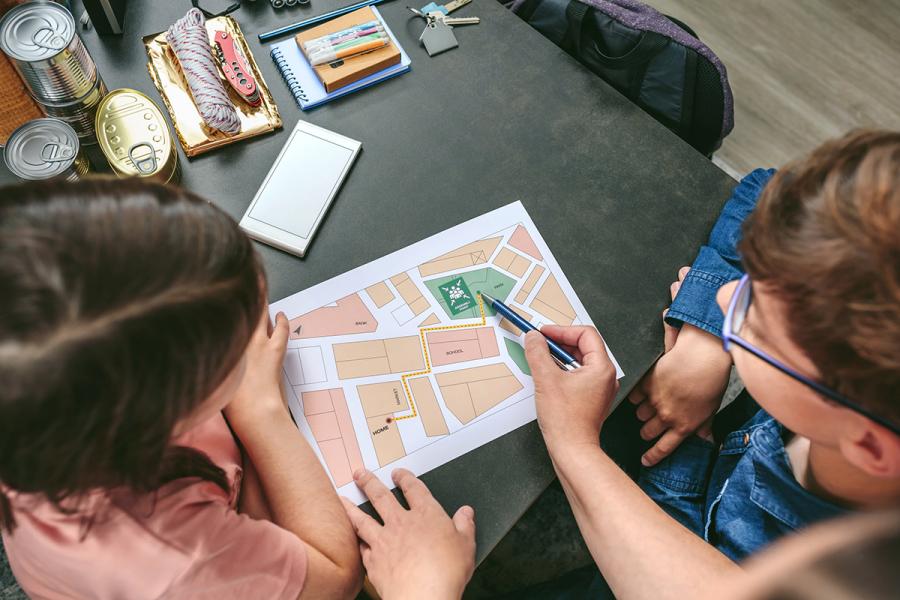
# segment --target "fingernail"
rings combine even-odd
[[[641,460],[641,464],[646,467],[648,467],[650,466],[650,462],[648,458],[647,460],[647,457],[642,457]]]
[[[353,474],[353,476],[354,480],[358,480],[365,476],[368,470],[364,469],[357,469]]]
[[[464,506],[463,509],[467,514],[470,518],[474,520],[475,514],[474,508],[470,506]]]

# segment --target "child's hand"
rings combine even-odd
[[[674,451],[683,440],[696,432],[700,437],[709,437],[711,433],[711,419],[719,407],[729,379],[732,358],[723,350],[721,342],[717,337],[689,324],[683,324],[680,331],[663,322],[665,352],[629,395],[629,400],[637,406],[636,414],[644,423],[640,433],[645,440],[660,439],[642,456],[642,465],[652,466]],[[689,268],[684,266],[679,272],[679,280],[670,286],[673,300]]]
[[[288,321],[284,313],[278,313],[273,327],[270,321],[267,307],[245,351],[245,372],[232,400],[225,409],[226,415],[231,423],[235,419],[251,419],[257,416],[275,413],[283,413],[285,408],[280,385],[282,368],[289,332]]]
[[[359,538],[362,560],[369,579],[383,600],[401,600],[421,598],[432,598],[436,600],[459,599],[474,570],[475,540],[474,510],[467,506],[461,507],[451,519],[422,482],[406,469],[398,469],[392,472],[392,479],[403,492],[410,509],[404,509],[389,490],[369,471],[354,473],[356,483],[369,499],[383,521],[383,526],[344,498],[344,507]]]
[[[574,371],[562,371],[552,359],[545,339],[539,332],[529,332],[525,338],[526,357],[532,372],[535,388],[535,399],[538,422],[548,449],[552,452],[561,445],[598,445],[600,428],[608,413],[610,405],[618,389],[615,369],[605,349],[605,344],[595,328],[584,326],[565,327],[547,324],[540,331],[567,349],[584,366]]]

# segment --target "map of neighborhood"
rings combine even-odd
[[[519,330],[482,303],[481,290],[506,303],[536,325],[590,323],[590,319],[521,203],[513,203],[274,304],[271,311],[285,311],[290,321],[290,338],[284,369],[289,406],[300,430],[307,436],[340,493],[361,503],[364,499],[352,483],[352,473],[364,465],[388,483],[390,470],[401,465],[421,474],[534,419],[533,388]]]

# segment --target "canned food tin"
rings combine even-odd
[[[69,102],[86,96],[95,86],[98,78],[96,66],[76,32],[75,22],[70,12],[59,4],[45,0],[36,0],[14,7],[0,21],[0,48],[11,58],[14,65],[34,97],[40,101],[59,102]]]
[[[98,106],[108,91],[102,79],[98,78],[97,84],[86,96],[72,102],[54,103],[43,101],[38,101],[39,105],[47,116],[57,118],[69,124],[76,132],[83,145],[96,144],[97,140],[95,134],[95,119]]]
[[[150,98],[135,90],[124,88],[111,91],[102,101],[97,110],[95,128],[99,145],[114,172],[121,177],[133,176],[154,178],[166,183],[177,181],[179,176],[178,159],[173,138],[161,111]]]
[[[79,140],[75,132],[68,124],[54,118],[43,118],[30,121],[15,129],[8,139],[4,152],[4,160],[9,170],[19,178],[27,180],[41,180],[59,177],[71,181],[78,180],[89,171],[89,161],[80,150]]]

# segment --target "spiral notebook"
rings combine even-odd
[[[382,81],[402,74],[410,70],[410,59],[374,5],[371,9],[382,22],[385,30],[401,53],[401,59],[399,63],[332,92],[328,93],[304,55],[293,37],[277,43],[271,47],[271,56],[301,110],[308,110],[337,98],[370,86]]]

